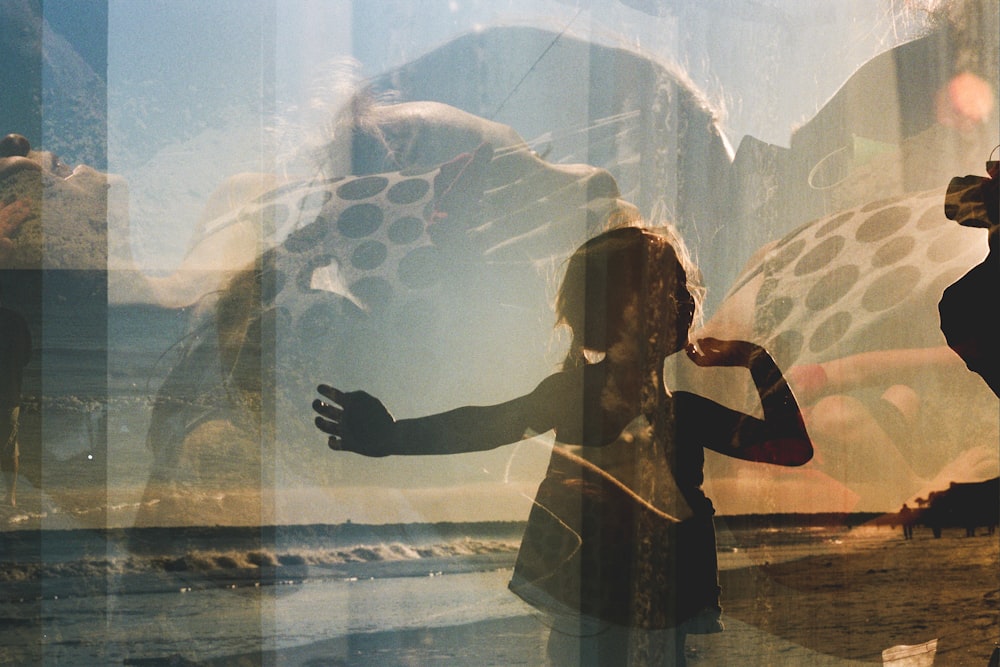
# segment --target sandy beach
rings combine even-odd
[[[725,634],[693,639],[689,643],[699,650],[699,665],[734,664],[725,658],[739,656],[739,664],[780,665],[812,664],[881,663],[881,650],[899,644],[913,645],[938,638],[936,665],[986,665],[1000,637],[1000,562],[997,535],[966,538],[959,529],[951,529],[940,539],[933,539],[927,530],[918,530],[914,540],[904,541],[895,530],[889,540],[856,552],[838,556],[819,555],[795,561],[722,572],[723,600],[729,622]],[[800,661],[804,651],[812,652],[815,660]],[[832,662],[819,661],[816,654],[829,655]]]
[[[919,529],[914,540],[905,542],[897,530],[879,529],[876,538],[846,552],[817,555],[784,562],[764,562],[722,571],[725,633],[688,638],[689,665],[700,667],[735,665],[770,666],[882,664],[882,650],[900,644],[914,645],[938,638],[935,665],[985,667],[1000,637],[1000,545],[997,534],[965,538],[961,531],[950,530],[940,540]],[[528,615],[457,626],[358,634],[279,651],[258,651],[197,664],[238,665],[386,667],[408,665],[544,665],[548,630],[538,618]],[[135,661],[136,665],[189,664],[176,655],[176,661]]]

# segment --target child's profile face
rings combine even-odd
[[[687,288],[683,285],[679,285],[674,296],[674,319],[679,347],[677,349],[681,349],[687,344],[689,333],[693,324],[696,310],[696,306],[695,299]]]
[[[654,334],[659,343],[655,353],[665,357],[685,348],[694,319],[695,300],[683,283],[677,286],[673,294],[665,298],[662,304],[652,304],[635,293],[616,304],[609,304],[602,317],[588,317],[584,342],[589,362],[606,359],[616,364],[625,365],[636,363],[640,356],[640,350]],[[658,332],[650,330],[650,326],[658,328]]]

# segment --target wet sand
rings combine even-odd
[[[881,664],[881,650],[899,644],[914,645],[938,638],[936,665],[973,665],[985,667],[1000,637],[1000,545],[997,534],[964,538],[964,530],[947,530],[941,539],[934,539],[927,530],[918,529],[914,540],[903,541],[894,530],[890,539],[855,552],[836,556],[820,555],[783,563],[722,572],[724,606],[730,622],[725,633],[688,642],[704,649],[705,664],[726,664],[726,655],[738,655],[749,664],[826,664],[812,661],[801,663],[790,657],[796,650],[828,655],[841,661]],[[741,637],[760,647],[756,654],[741,648]]]
[[[896,531],[885,530],[885,537],[854,551],[832,555],[818,555],[781,563],[761,563],[722,572],[725,633],[688,638],[689,667],[740,665],[749,666],[882,664],[882,649],[901,644],[918,644],[938,638],[938,650],[934,665],[985,667],[1000,637],[1000,542],[997,535],[965,538],[961,531],[947,531],[941,540],[919,530],[913,541],[904,541]],[[265,651],[217,659],[201,665],[256,665],[384,667],[399,665],[544,665],[548,630],[538,618],[527,615],[458,626],[353,635],[279,651]]]

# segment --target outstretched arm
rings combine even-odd
[[[318,414],[315,421],[317,427],[329,435],[328,443],[331,449],[356,452],[368,456],[446,454],[485,450],[521,440],[529,425],[528,395],[495,406],[469,406],[434,415],[412,419],[395,420],[379,400],[364,392],[343,392],[322,384],[317,390],[329,401],[314,400],[313,407]]]
[[[744,341],[724,341],[706,337],[688,348],[688,355],[698,366],[740,366],[748,369],[759,393],[764,419],[760,419],[730,410],[701,397],[691,397],[691,417],[704,428],[707,435],[706,446],[721,453],[747,460],[791,466],[801,465],[812,459],[813,449],[796,400],[780,370],[769,353],[760,346]]]
[[[518,441],[531,434],[548,431],[566,419],[564,412],[573,409],[573,383],[578,381],[572,373],[557,373],[547,378],[531,393],[500,404],[488,406],[468,406],[437,414],[413,419],[395,420],[379,400],[363,391],[343,392],[327,385],[320,385],[317,390],[326,400],[315,400],[312,408],[319,414],[315,419],[316,426],[329,436],[328,443],[331,449],[356,452],[368,456],[449,454],[487,450]]]

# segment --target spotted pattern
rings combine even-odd
[[[209,225],[204,233],[208,236],[236,222],[250,220],[264,229],[271,245],[279,244],[264,255],[263,262],[267,276],[260,281],[262,304],[266,310],[280,303],[284,312],[310,312],[309,305],[290,305],[312,293],[322,297],[326,309],[342,314],[329,300],[331,294],[343,297],[344,307],[356,314],[383,312],[401,291],[411,298],[438,284],[448,253],[435,246],[445,234],[459,235],[476,223],[475,216],[464,215],[460,224],[448,219],[448,195],[453,191],[461,191],[466,199],[475,200],[483,195],[482,172],[492,157],[492,148],[484,144],[473,154],[464,154],[439,167],[380,174],[296,182],[270,191],[251,203]],[[287,289],[286,277],[292,277],[298,296],[281,293]]]
[[[372,368],[385,380],[400,366],[433,388],[457,356],[479,365],[481,327],[491,327],[501,358],[512,359],[522,351],[524,337],[548,326],[537,318],[520,316],[548,308],[549,267],[614,217],[635,212],[619,198],[614,178],[599,169],[566,168],[550,164],[515,144],[496,151],[487,143],[442,164],[381,174],[300,181],[284,185],[206,224],[206,237],[237,224],[265,230],[264,251],[218,291],[205,296],[179,360],[159,387],[149,444],[161,459],[156,468],[173,476],[191,430],[207,420],[226,421],[247,436],[252,452],[260,441],[254,427],[281,428],[281,442],[309,442],[315,435],[306,400],[321,379],[351,386],[372,386]],[[317,474],[297,455],[277,456],[288,469],[307,475]],[[191,400],[178,403],[174,396],[193,396]],[[425,399],[397,396],[399,402]]]
[[[944,190],[936,190],[908,197],[874,202],[805,224],[774,244],[757,267],[750,267],[735,290],[741,289],[753,278],[760,277],[755,306],[754,334],[784,366],[839,357],[849,350],[867,349],[863,337],[869,334],[867,326],[875,318],[893,323],[907,336],[907,318],[918,308],[933,308],[943,289],[981,259],[983,249],[970,241],[961,228],[943,215]],[[935,344],[928,337],[938,333],[911,326],[913,347]]]

